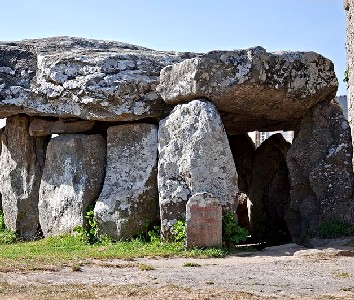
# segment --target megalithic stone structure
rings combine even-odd
[[[16,231],[22,239],[31,240],[38,234],[53,235],[72,231],[74,225],[81,224],[88,202],[95,203],[95,217],[101,233],[106,233],[116,240],[130,238],[161,221],[162,236],[168,239],[173,235],[173,224],[178,220],[186,220],[186,203],[197,194],[211,194],[225,211],[236,213],[238,198],[243,199],[241,224],[252,227],[251,201],[260,203],[260,213],[276,216],[289,231],[293,240],[300,243],[309,231],[316,232],[319,226],[334,219],[354,223],[353,198],[352,141],[348,124],[339,108],[333,103],[338,87],[338,83],[332,62],[318,53],[293,51],[268,52],[262,47],[228,51],[212,51],[208,53],[180,53],[154,50],[119,42],[65,37],[53,38],[12,42],[0,42],[0,118],[7,118],[7,124],[3,134],[0,167],[2,203],[6,226]],[[262,166],[270,165],[276,146],[267,151],[255,150],[245,134],[255,131],[295,130],[295,138],[287,153],[281,151],[281,173],[269,166],[269,173]],[[344,2],[347,13],[348,90],[351,121],[353,118],[354,73],[353,26],[353,2],[348,0]],[[253,193],[261,179],[256,176],[264,176],[265,185],[260,193]],[[278,181],[289,187],[289,193],[278,189]],[[65,193],[65,202],[55,203]],[[46,145],[51,138],[50,146],[46,156]],[[65,217],[76,222],[61,222]],[[276,231],[277,227],[268,226],[269,231]],[[43,183],[39,197],[39,182]],[[98,184],[94,187],[90,186],[92,181]],[[100,143],[93,141],[99,136]],[[51,134],[60,134],[55,139]]]

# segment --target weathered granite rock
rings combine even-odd
[[[348,87],[347,91],[348,103],[348,117],[349,123],[351,127],[352,136],[354,136],[354,128],[353,124],[354,118],[354,21],[353,23],[354,17],[354,5],[353,1],[349,0],[343,0],[344,9],[346,10],[346,51],[347,65],[346,69],[347,75],[347,83]]]
[[[109,127],[107,134],[107,166],[103,189],[95,206],[95,216],[102,234],[106,234],[115,239],[120,239],[129,238],[141,232],[149,225],[154,224],[158,219],[157,165],[157,129],[156,125],[139,123]]]
[[[222,245],[222,209],[220,201],[212,195],[207,193],[199,193],[192,196],[188,201],[186,207],[186,248],[201,247],[217,247]]]
[[[31,136],[45,136],[53,134],[61,134],[65,133],[70,134],[84,132],[92,129],[95,124],[95,121],[83,120],[66,120],[60,119],[55,121],[38,118],[32,118],[29,128],[29,132]]]
[[[46,138],[40,137],[31,137],[28,132],[29,124],[29,117],[25,115],[15,115],[7,118],[5,130],[2,136],[2,150],[0,160],[0,191],[2,195],[2,203],[5,223],[8,228],[17,232],[20,237],[25,240],[30,240],[35,238],[39,228],[38,205],[38,196],[40,182],[45,159],[45,151],[47,143]]]
[[[0,210],[2,210],[2,196],[0,192]],[[0,132],[0,140],[1,142],[3,131],[3,130],[1,127]],[[1,155],[2,144],[0,141],[0,157]]]
[[[159,142],[159,161],[158,180],[162,236],[167,239],[171,238],[173,225],[179,220],[185,220],[185,209],[187,201],[194,195],[198,193],[210,193],[219,200],[224,210],[230,210],[235,213],[237,206],[237,175],[227,137],[219,115],[215,107],[211,102],[200,100],[194,100],[188,103],[176,106],[170,115],[160,122],[158,138]]]
[[[251,138],[246,134],[241,134],[229,137],[229,141],[231,150],[235,164],[238,176],[238,187],[239,191],[237,196],[238,200],[237,212],[238,222],[239,226],[250,229],[249,210],[250,202],[247,195],[249,189],[249,185],[252,172],[252,166],[255,153],[256,149],[255,145]]]
[[[250,208],[250,221],[252,238],[261,241],[267,241],[276,244],[287,242],[291,239],[284,217],[290,201],[290,189],[288,175],[288,169],[286,163],[286,156],[291,144],[286,141],[280,133],[271,136],[258,147],[255,153],[248,195],[251,203]]]
[[[333,102],[329,103],[325,102],[318,105],[305,115],[301,123],[292,145],[287,155],[287,162],[291,189],[290,194],[291,198],[290,207],[286,216],[288,226],[294,241],[298,242],[309,231],[316,230],[319,224],[331,220],[353,221],[353,183],[352,150],[352,145],[349,125],[337,103]]]
[[[164,68],[161,72],[160,83],[157,90],[168,104],[178,104],[198,98],[206,98],[212,101],[221,113],[225,128],[229,135],[248,132],[254,130],[265,131],[293,129],[307,111],[313,106],[321,101],[333,99],[337,91],[338,83],[334,71],[333,63],[319,54],[312,52],[283,52],[269,53],[261,47],[257,47],[244,50],[226,51],[213,51]]]
[[[236,168],[238,176],[238,187],[240,192],[248,193],[249,182],[252,171],[252,166],[255,153],[256,147],[254,143],[250,137],[246,134],[242,134],[229,137],[230,148],[232,153]]]
[[[63,135],[54,138],[49,142],[47,150],[46,161],[40,186],[38,208],[39,206],[39,219],[44,236],[53,236],[68,233],[72,233],[75,226],[85,226],[86,222],[85,214],[89,206],[92,205],[99,195],[101,190],[105,171],[106,153],[106,140],[100,135],[93,135],[73,134],[71,135]]]
[[[189,53],[160,52],[124,43],[92,40],[64,37],[36,40],[27,40],[19,42],[4,42],[0,44],[0,117],[5,117],[15,113],[26,113],[30,115],[76,117],[83,119],[114,121],[123,121],[140,119],[148,117],[160,117],[165,115],[169,108],[156,93],[155,89],[159,81],[160,70],[165,66],[197,55]]]

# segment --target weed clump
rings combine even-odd
[[[230,247],[233,245],[246,241],[248,236],[248,232],[245,228],[238,226],[235,219],[233,214],[231,212],[227,212],[227,213],[223,215],[222,222],[222,228],[223,242],[226,247]]]
[[[326,222],[320,225],[318,229],[317,230],[317,235],[321,238],[338,238],[343,237],[350,236],[354,235],[354,224],[351,224],[347,222],[340,220],[334,220],[332,221]]]
[[[3,212],[4,211],[0,210],[0,245],[3,244],[11,244],[17,241],[16,233],[7,229],[6,229],[4,221]]]

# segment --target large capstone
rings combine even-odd
[[[157,165],[157,126],[150,124],[128,124],[126,125],[113,126],[108,129],[107,136],[107,166],[103,189],[96,204],[94,212],[101,234],[106,234],[117,240],[132,237],[146,229],[147,227],[156,223],[158,219]]]
[[[150,117],[159,118],[167,113],[170,109],[155,92],[159,81],[160,70],[167,65],[179,62],[186,58],[194,57],[196,54],[157,51],[124,43],[92,40],[64,37],[16,42],[1,42],[0,47],[0,117],[5,117],[12,114],[25,113],[31,115],[71,117],[78,117],[82,119],[113,121],[120,121],[135,120]]]
[[[251,203],[250,208],[250,221],[252,238],[257,241],[266,241],[275,244],[289,242],[291,239],[284,217],[290,201],[290,189],[288,175],[288,169],[286,163],[286,155],[290,147],[290,143],[283,138],[282,134],[278,133],[270,137],[257,148],[255,153],[249,187],[248,195]]]
[[[74,228],[78,226],[84,227],[87,221],[85,215],[89,206],[93,204],[99,195],[101,190],[105,171],[106,151],[106,140],[100,135],[90,135],[74,134],[72,135],[61,135],[51,140],[48,145],[45,165],[41,182],[39,196],[39,217],[41,226],[44,236],[53,236],[66,233],[72,233]]]
[[[333,102],[319,104],[306,114],[301,123],[292,145],[287,155],[287,163],[289,171],[291,201],[289,210],[286,216],[288,226],[294,241],[300,241],[307,233],[315,231],[323,223],[335,220],[353,222],[353,178],[352,155],[352,146],[350,130],[348,122],[344,117],[341,109],[337,103]]]
[[[177,104],[201,97],[209,99],[214,103],[221,114],[225,128],[229,135],[257,130],[261,131],[284,130],[292,130],[310,108],[321,101],[333,99],[337,91],[338,83],[334,71],[333,62],[314,52],[282,52],[268,53],[262,46],[244,50],[224,51],[214,51],[162,68],[158,91],[168,104]]]
[[[195,193],[209,193],[219,200],[224,210],[229,210],[235,213],[237,205],[237,173],[225,131],[217,110],[211,102],[200,100],[194,100],[186,104],[177,105],[168,117],[160,122],[159,133],[159,161],[158,180],[162,236],[167,239],[171,238],[174,224],[179,220],[185,221],[186,203]]]
[[[16,231],[19,236],[25,240],[30,240],[35,238],[39,231],[38,200],[39,187],[45,160],[46,138],[40,137],[32,137],[28,134],[30,119],[27,115],[15,115],[7,118],[5,130],[2,136],[2,150],[0,160],[0,191],[2,195],[2,204],[5,224],[8,229]]]

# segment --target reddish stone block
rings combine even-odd
[[[187,248],[198,247],[206,247],[221,246],[222,242],[222,208],[219,200],[208,193],[198,193],[190,198],[186,206],[186,244]]]

